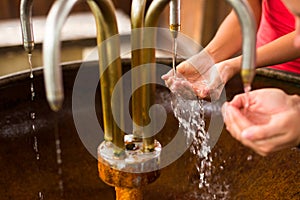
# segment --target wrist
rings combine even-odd
[[[224,61],[219,64],[219,70],[220,76],[221,76],[224,83],[226,83],[235,75],[239,73],[240,73],[241,67],[241,58],[239,57],[234,57],[236,58],[229,59]]]

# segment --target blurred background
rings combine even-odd
[[[19,18],[20,8],[20,0],[0,0],[0,76],[28,69],[28,58],[22,46],[22,36]],[[185,0],[181,2],[181,32],[186,35],[202,46],[206,45],[214,35],[220,23],[229,12],[230,8],[226,1],[214,0]],[[96,46],[96,28],[93,17],[86,2],[80,0],[73,9],[62,31],[62,51],[61,62],[66,62],[85,59],[89,54],[91,49]],[[33,26],[35,42],[35,48],[33,52],[32,59],[33,67],[38,67],[43,65],[42,60],[42,44],[44,32],[43,31],[47,15],[54,1],[55,0],[41,0],[33,2]],[[113,0],[114,4],[118,11],[117,17],[120,35],[130,35],[130,22],[131,0]],[[159,26],[168,28],[169,8],[167,7],[160,17]],[[148,0],[147,5],[152,1]]]

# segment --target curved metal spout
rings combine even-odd
[[[255,74],[256,58],[256,23],[254,17],[254,15],[250,7],[247,2],[248,1],[242,0],[227,0],[231,5],[237,14],[241,24],[243,37],[243,47],[242,68],[241,73],[242,79],[244,86],[244,88],[248,88],[250,90],[253,79]]]
[[[156,29],[160,15],[171,0],[154,0],[150,5],[147,11],[145,18],[145,24],[146,30],[143,34],[143,44],[146,48],[143,51],[143,57],[142,62],[145,64],[155,65],[156,61],[154,45],[156,42]],[[143,87],[144,89],[143,98],[144,104],[144,110],[149,110],[151,105],[155,102],[155,94],[154,96],[156,90],[155,85],[147,85]],[[150,137],[153,133],[152,129],[144,132],[143,146],[145,152],[152,151],[154,148],[154,137]],[[143,80],[146,80],[146,82],[151,82],[155,83],[156,73],[155,66],[152,66],[145,69],[142,74]],[[151,120],[147,113],[144,117],[144,124],[148,124]],[[155,127],[155,123],[153,122]]]
[[[48,101],[52,110],[56,111],[60,109],[62,105],[64,97],[63,85],[62,78],[62,73],[59,65],[60,61],[61,31],[64,24],[71,10],[75,4],[79,0],[57,0],[52,6],[47,18],[45,28],[45,32],[43,46],[43,54],[44,72],[44,76],[46,89],[46,93]]]
[[[137,37],[133,41],[132,47],[135,49],[137,45],[141,42],[140,40],[142,37],[142,43],[144,47],[142,51],[134,50],[132,53],[132,67],[134,67],[143,64],[148,64],[151,66],[144,69],[139,76],[140,77],[147,82],[155,82],[156,73],[155,68],[156,59],[155,56],[155,48],[154,48],[156,41],[156,29],[160,15],[168,4],[170,4],[170,31],[175,39],[180,29],[180,0],[155,0],[151,2],[144,19],[145,0],[133,0],[132,9],[132,29],[140,28],[144,26],[146,29],[131,32]],[[133,96],[133,102],[132,107],[138,109],[133,109],[133,121],[139,125],[145,126],[152,121],[146,112],[155,101],[155,85],[144,85],[141,91],[136,92]],[[143,132],[143,145],[145,153],[154,149],[154,139],[152,136],[152,130],[142,130],[136,127],[135,126],[133,132],[135,136],[139,136]],[[133,78],[133,84],[138,82],[134,76]],[[143,102],[138,102],[141,98]],[[156,125],[153,121],[154,126]],[[139,58],[140,55],[142,59]]]
[[[32,52],[34,48],[34,38],[32,24],[32,10],[33,0],[21,0],[20,5],[20,19],[22,32],[23,44],[24,48],[28,53],[32,53]]]
[[[105,141],[112,141],[116,148],[116,154],[122,154],[124,147],[124,134],[113,119],[112,112],[111,99],[113,90],[117,82],[122,75],[119,42],[119,37],[114,37],[118,40],[109,40],[109,42],[105,42],[106,45],[100,45],[104,40],[108,39],[114,35],[118,35],[118,30],[114,7],[111,0],[86,0],[95,18],[97,30],[97,37],[100,73],[102,76],[100,80],[102,104],[104,124]],[[44,76],[45,82],[47,99],[53,111],[58,111],[61,107],[63,102],[64,96],[62,77],[62,72],[59,64],[60,62],[61,30],[72,8],[80,0],[57,0],[53,5],[46,20],[45,33],[43,47]],[[121,101],[117,106],[120,111],[119,119],[115,119],[123,122],[122,114],[123,110]],[[105,65],[108,64],[107,71]],[[101,74],[105,71],[105,75]]]

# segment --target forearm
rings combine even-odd
[[[209,44],[205,47],[205,49],[210,55],[214,61],[216,63],[217,63],[224,60],[229,58],[239,51],[240,51],[242,42],[242,39],[240,27],[237,16],[236,15],[233,10],[229,15],[228,15],[220,26],[216,34]]]
[[[299,49],[295,48],[293,44],[293,40],[295,36],[295,32],[292,32],[273,41],[257,49],[256,63],[256,67],[258,68],[275,65],[294,60],[295,59],[300,58],[300,53]],[[232,78],[234,74],[236,74],[240,72],[242,60],[242,56],[238,56],[236,57],[228,60],[224,62],[227,63],[227,68],[228,69],[224,70],[224,75],[222,76],[225,82]],[[221,73],[222,74],[222,70]]]
[[[232,57],[241,51],[242,43],[241,26],[238,18],[235,12],[231,11],[229,15],[225,19],[220,26],[216,34],[212,40],[205,48],[205,49],[210,55],[216,64],[217,63]],[[253,11],[256,22],[258,28],[261,16],[262,8],[262,0],[248,0],[248,2]]]
[[[258,48],[257,51],[257,64],[256,62],[257,67],[261,67],[270,66],[283,63],[286,62],[291,61],[300,57],[300,51],[294,46],[293,41],[295,36],[295,32],[292,32],[279,38],[265,45]]]

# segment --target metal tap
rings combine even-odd
[[[180,30],[181,25],[180,18],[180,0],[171,0],[170,3],[169,20],[169,28],[174,39],[177,38],[178,34],[178,33]]]
[[[148,64],[152,67],[148,67],[141,72],[140,77],[148,83],[152,82],[153,84],[155,81],[155,66],[156,61],[155,52],[155,48],[154,48],[156,40],[156,30],[158,22],[160,15],[171,0],[156,0],[152,1],[144,17],[145,7],[146,0],[133,0],[132,15],[132,29],[138,28],[145,27],[144,31],[132,31],[139,40],[131,40],[134,42],[141,42],[143,45],[142,51],[133,50],[132,55],[132,67],[134,67],[143,64]],[[155,101],[155,84],[151,85],[144,85],[141,90],[134,94],[133,99],[133,120],[137,125],[141,126],[145,126],[151,122],[150,118],[146,112],[148,111]],[[151,152],[155,147],[154,143],[153,130],[146,130],[144,131],[134,126],[134,135],[139,136],[143,132],[143,147],[145,152]],[[132,47],[137,46],[133,42]],[[133,85],[137,81],[133,79]],[[137,101],[141,101],[140,97],[142,98],[142,102],[140,103]]]
[[[242,80],[244,85],[244,89],[249,90],[250,90],[251,86],[251,84],[255,75],[256,57],[256,24],[253,12],[252,11],[246,0],[227,0],[228,3],[232,6],[239,18],[242,30],[243,38],[243,47],[242,68],[241,72]]]
[[[31,54],[34,48],[34,38],[32,24],[32,10],[33,0],[21,0],[20,5],[20,18],[22,33],[23,45],[25,50],[30,54]]]
[[[118,40],[110,40],[101,46],[102,42],[112,37],[118,35],[118,30],[114,6],[111,0],[85,0],[88,4],[94,16],[97,29],[97,38],[99,61],[99,68],[101,76],[100,81],[102,104],[104,123],[104,137],[106,141],[112,141],[119,150],[115,153],[120,155],[124,148],[124,134],[115,121],[113,117],[111,104],[110,104],[114,87],[122,75],[122,70],[120,54],[119,37],[114,37]],[[64,96],[62,75],[62,71],[60,67],[60,50],[61,38],[60,34],[63,26],[72,8],[80,0],[56,0],[49,13],[46,21],[43,48],[44,77],[45,81],[47,99],[53,111],[58,111],[61,107],[63,102]],[[104,66],[106,61],[109,63],[108,66]],[[119,114],[124,111],[121,107]],[[118,107],[122,106],[122,103],[119,103]],[[124,116],[121,113],[120,116]],[[118,120],[122,121],[123,119]]]

